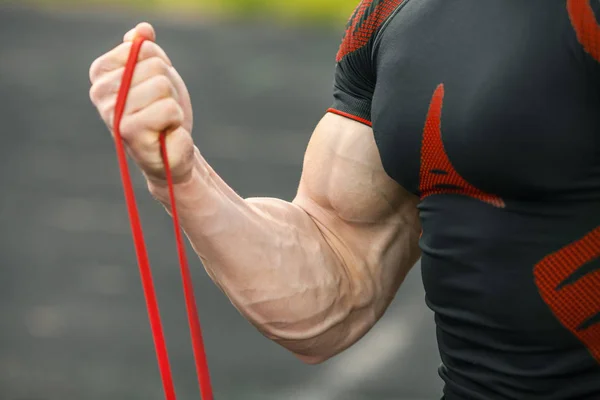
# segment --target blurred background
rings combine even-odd
[[[0,0],[0,117],[3,141],[0,151],[0,400],[149,400],[163,397],[112,141],[89,99],[88,69],[93,60],[119,43],[123,34],[141,20],[153,23],[158,31],[158,43],[164,47],[188,85],[195,106],[195,140],[218,173],[242,196],[272,196],[292,200],[299,180],[303,153],[313,128],[329,105],[335,57],[346,22],[358,0],[224,0],[14,1]],[[439,399],[441,391],[433,316],[425,306],[419,268],[414,268],[385,317],[372,332],[347,352],[319,366],[306,366],[262,336],[242,318],[225,297],[210,281],[193,252],[189,250],[216,400],[334,400],[391,399],[404,400]],[[199,399],[170,218],[148,194],[139,173],[133,172],[179,398]]]

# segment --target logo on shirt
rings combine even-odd
[[[439,194],[457,194],[471,197],[500,208],[505,208],[505,203],[502,198],[492,194],[485,193],[469,183],[456,171],[449,159],[444,148],[441,133],[441,120],[444,97],[444,85],[442,84],[437,87],[432,99],[425,125],[421,153],[420,180],[419,189],[421,196],[421,200],[429,196]]]
[[[374,34],[392,14],[396,9],[404,0],[363,0],[355,10],[348,23],[344,37],[336,58],[337,62],[341,61],[345,56],[367,45],[369,41]]]

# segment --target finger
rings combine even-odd
[[[178,103],[178,96],[175,87],[169,78],[163,75],[158,75],[149,79],[131,90],[128,96],[124,112],[125,115],[135,114],[154,103],[163,99],[172,98]]]
[[[172,131],[167,134],[165,144],[167,152],[167,156],[174,183],[178,183],[185,180],[193,165],[193,160],[195,156],[195,148],[192,137],[188,131],[181,127]],[[164,168],[160,170],[160,176],[164,178]]]
[[[133,41],[134,38],[138,36],[144,37],[148,40],[155,42],[156,40],[156,34],[154,29],[152,25],[146,22],[140,23],[134,28],[127,32],[124,36],[123,40],[127,42],[128,41]]]
[[[123,42],[131,42],[135,38],[135,34],[137,27],[134,27],[126,33],[123,37]]]
[[[178,183],[186,180],[191,172],[193,164],[193,159],[195,155],[195,148],[190,134],[182,126],[166,134],[166,147],[168,160],[174,183]],[[165,172],[164,163],[160,151],[158,138],[152,149],[153,153],[143,154],[138,154],[130,150],[130,154],[134,160],[143,160],[138,162],[144,172],[144,174],[149,181],[155,181],[163,182],[165,178]]]
[[[129,57],[132,44],[131,42],[125,42],[100,57],[93,62],[90,68],[90,79],[93,84],[98,80],[98,78],[107,73],[118,69],[124,67]],[[147,41],[142,44],[138,58],[138,62],[154,57],[160,57],[167,65],[172,66],[172,63],[164,50],[154,42]]]
[[[130,90],[125,106],[124,112],[124,116],[134,114],[140,111],[154,103],[163,99],[172,98],[178,102],[178,95],[174,86],[170,79],[163,75],[158,75],[149,79],[143,83]],[[117,97],[117,95],[113,95],[106,98],[100,107],[103,115],[108,122],[114,119],[109,117],[114,113]]]
[[[169,112],[168,100],[163,100],[163,104],[156,104],[123,121],[122,126],[122,136],[129,154],[142,169],[148,177],[153,177],[160,180],[164,178],[164,166],[160,150],[160,136],[164,131],[167,135],[166,142],[169,163],[175,182],[182,181],[189,171],[194,152],[193,140],[188,131],[181,126],[181,120],[175,111]],[[157,117],[149,118],[150,114]]]
[[[190,127],[190,133],[191,131],[191,127],[193,124],[193,112],[192,108],[191,99],[185,83],[182,78],[178,72],[175,68],[171,68],[171,73],[176,90],[179,95],[179,101],[183,109],[187,119],[187,126]]]
[[[171,78],[175,85],[177,77],[173,75],[173,68],[168,65],[162,58],[156,57],[152,57],[137,64],[132,79],[130,91],[154,76],[162,75]],[[109,72],[101,76],[92,86],[90,90],[90,98],[93,104],[99,104],[104,101],[109,97],[114,97],[119,91],[125,67],[120,68]]]
[[[157,139],[158,133],[171,131],[176,129],[182,124],[184,116],[181,108],[175,99],[171,98],[166,98],[158,101],[138,112],[125,117],[121,123],[120,129],[122,138],[133,148],[139,148],[144,149],[154,145]]]

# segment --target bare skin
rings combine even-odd
[[[418,200],[386,175],[370,127],[337,115],[326,114],[316,128],[306,151],[303,172],[296,198],[291,202],[269,198],[241,198],[216,173],[204,159],[191,136],[193,121],[190,97],[184,83],[164,51],[155,42],[155,32],[149,24],[140,24],[125,35],[124,43],[97,59],[90,68],[91,87],[90,97],[109,127],[124,66],[134,35],[141,35],[149,39],[143,46],[121,128],[129,153],[147,178],[149,190],[168,210],[169,203],[159,149],[159,133],[168,130],[167,146],[176,184],[176,194],[183,228],[210,276],[242,314],[265,335],[308,363],[320,363],[350,347],[369,331],[383,315],[405,277],[420,256],[418,245],[420,225],[416,208]]]

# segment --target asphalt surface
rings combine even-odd
[[[150,20],[158,28],[159,40],[188,84],[195,106],[197,144],[220,175],[243,196],[273,196],[292,200],[300,176],[302,156],[310,134],[330,102],[333,63],[342,30],[279,27],[265,23],[222,23],[188,20],[184,22],[118,12],[42,12],[0,4],[0,115],[2,139],[0,162],[0,400],[134,400],[163,399],[111,138],[88,99],[88,70],[92,60],[121,41],[122,34],[140,20]],[[189,251],[216,399],[285,400],[439,399],[441,391],[432,314],[425,308],[418,266],[409,276],[392,307],[378,326],[350,351],[320,366],[306,366],[262,336],[244,320],[208,278],[197,258]],[[148,194],[138,172],[133,173],[155,277],[179,399],[199,398],[197,389],[170,218]]]

